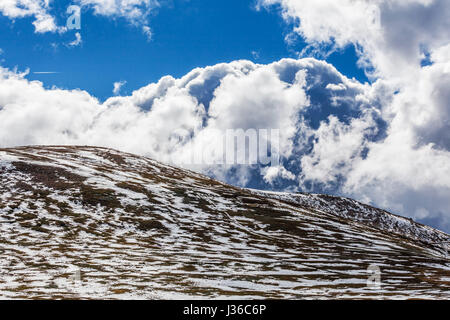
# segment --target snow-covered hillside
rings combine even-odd
[[[275,193],[235,188],[196,173],[164,165],[149,159],[108,149],[89,147],[25,147],[12,149],[0,149],[0,298],[9,298],[265,298],[450,298],[450,261],[447,253],[450,235],[349,199],[318,195]],[[368,278],[373,279],[373,271],[380,271],[380,286],[367,285]]]

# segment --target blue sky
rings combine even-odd
[[[134,25],[127,19],[119,17],[113,18],[94,14],[93,10],[84,7],[81,15],[82,21],[80,33],[83,41],[80,46],[68,47],[67,44],[75,39],[76,30],[70,30],[65,33],[36,33],[32,24],[33,17],[12,20],[0,15],[0,47],[3,51],[3,67],[23,69],[29,68],[31,72],[27,79],[42,81],[46,87],[56,86],[60,88],[71,89],[79,88],[88,91],[102,101],[112,95],[113,82],[127,81],[120,94],[130,94],[134,90],[156,81],[165,75],[180,77],[194,68],[241,59],[248,59],[258,63],[266,64],[287,57],[296,58],[305,45],[299,36],[294,44],[288,45],[283,38],[291,31],[291,26],[284,22],[276,7],[271,10],[255,10],[255,1],[237,0],[174,0],[162,1],[160,7],[152,11],[149,16],[149,24],[154,34],[149,42],[138,26]],[[367,81],[363,71],[356,66],[357,59],[352,44],[330,55],[327,60],[348,77],[354,77],[362,81]],[[73,1],[54,1],[51,11],[59,25],[64,25],[67,18],[66,9]],[[53,74],[36,74],[32,72],[58,72]]]

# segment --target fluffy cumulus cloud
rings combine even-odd
[[[94,14],[114,18],[123,18],[132,24],[142,28],[143,33],[150,39],[151,37],[151,30],[148,24],[148,18],[151,11],[160,5],[157,0],[74,0],[73,4],[78,5],[82,8],[93,10]],[[53,0],[2,0],[0,3],[0,13],[11,19],[30,17],[35,18],[33,23],[36,33],[56,32],[63,32],[67,31],[66,26],[58,26],[55,18],[57,14],[53,9],[51,5]]]
[[[92,7],[96,15],[97,14],[107,16],[113,16],[124,17],[132,21],[140,21],[145,20],[150,12],[150,10],[158,6],[158,2],[155,0],[76,0],[80,5],[84,7]]]
[[[448,231],[450,227],[450,134],[450,2],[443,0],[347,0],[340,1],[326,0],[260,0],[258,5],[268,8],[280,5],[284,19],[293,25],[293,32],[299,34],[314,48],[330,47],[339,49],[352,44],[360,55],[360,65],[366,67],[369,74],[375,81],[368,96],[380,101],[380,118],[387,123],[385,135],[380,141],[371,141],[366,139],[367,130],[372,130],[364,115],[345,124],[332,117],[315,132],[319,136],[310,154],[302,157],[302,182],[328,187],[338,185],[338,192],[351,195],[444,228]],[[328,88],[341,89],[334,86]]]
[[[14,19],[28,17],[33,17],[34,19],[33,24],[37,33],[53,32],[58,31],[59,28],[57,26],[54,18],[49,12],[49,4],[50,0],[2,0],[0,3],[0,13],[9,18]]]
[[[278,151],[282,158],[298,161],[295,156],[307,149],[311,149],[311,137],[325,119],[313,117],[319,111],[326,115],[336,114],[346,123],[346,117],[359,114],[363,108],[367,112],[368,126],[375,125],[376,112],[370,113],[373,108],[365,99],[355,98],[371,89],[366,85],[360,84],[343,76],[330,64],[312,59],[295,60],[286,59],[269,65],[258,65],[248,61],[240,61],[195,69],[180,79],[167,76],[134,92],[131,96],[112,97],[102,103],[84,91],[76,90],[45,89],[40,82],[26,80],[26,73],[19,73],[1,68],[0,89],[0,145],[7,146],[30,144],[91,144],[104,145],[151,156],[164,161],[184,159],[187,165],[194,163],[188,158],[196,148],[200,149],[212,163],[220,162],[223,151],[216,148],[228,129],[279,131],[277,143]],[[280,165],[276,170],[251,167],[246,170],[260,175],[263,182],[263,172],[269,182],[275,182],[276,178],[295,180],[296,175]],[[338,91],[327,88],[330,84],[343,87]],[[199,161],[205,170],[211,169],[205,161]],[[224,175],[229,173],[225,167]]]
[[[424,55],[448,43],[450,36],[450,3],[446,0],[344,0],[340,1],[328,0],[258,0],[260,6],[270,7],[276,5],[280,5],[285,19],[294,24],[294,32],[299,33],[309,44],[319,46],[329,44],[335,47],[343,47],[350,44],[356,45],[361,52],[361,63],[368,64],[375,68],[375,76],[398,76],[416,70]]]

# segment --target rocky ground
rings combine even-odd
[[[236,188],[193,172],[171,167],[149,159],[108,149],[89,147],[25,147],[0,150],[0,298],[46,299],[50,298],[163,299],[194,298],[314,298],[328,299],[405,298],[450,298],[450,260],[448,254],[449,235],[431,228],[349,199],[320,195],[276,193]]]

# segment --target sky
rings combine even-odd
[[[63,1],[41,0],[5,0],[0,3],[0,147],[39,144],[85,144],[109,147],[144,155],[201,172],[234,185],[280,191],[326,193],[350,197],[450,232],[450,3],[445,0],[227,0],[79,0]],[[224,156],[220,146],[224,133],[229,130],[279,130],[278,140],[271,137],[266,141],[281,156],[278,164],[228,165],[202,162],[193,164],[186,160],[194,153],[200,152],[213,160]],[[80,28],[67,28],[67,21],[74,13],[66,11],[72,4],[80,8]]]
[[[114,82],[127,82],[121,89],[121,94],[129,94],[133,91],[166,75],[180,77],[195,68],[243,59],[265,64],[288,57],[295,57],[306,46],[300,37],[291,45],[287,45],[283,38],[289,33],[289,28],[278,14],[264,10],[256,10],[255,2],[238,0],[216,0],[213,5],[208,0],[179,0],[163,1],[148,16],[148,25],[151,29],[151,39],[141,30],[141,26],[136,26],[125,17],[106,17],[95,13],[89,6],[81,10],[81,30],[71,29],[63,34],[49,32],[36,35],[33,24],[34,16],[12,20],[4,16],[0,18],[2,57],[4,61],[3,66],[10,68],[16,67],[20,70],[31,69],[28,79],[42,81],[46,87],[58,86],[60,88],[86,90],[103,101],[112,95]],[[349,47],[330,56],[329,60],[347,75],[362,80],[367,80],[363,71],[355,65],[356,57],[353,47]],[[74,1],[51,1],[51,11],[59,25],[65,25],[68,17],[66,10]],[[75,40],[77,31],[81,36],[82,42],[76,46],[67,45]],[[56,73],[36,74],[32,72],[58,72]]]

